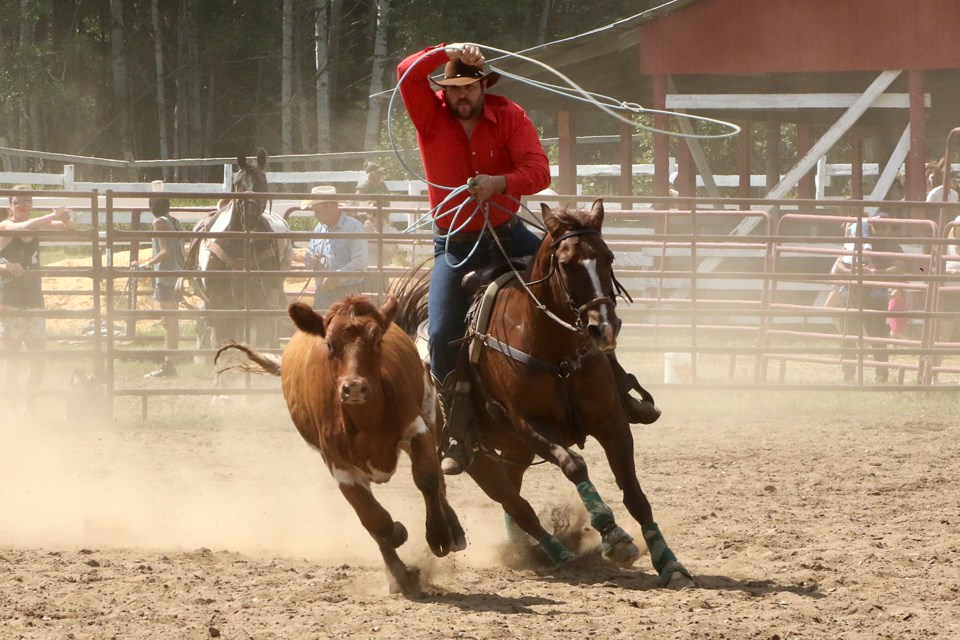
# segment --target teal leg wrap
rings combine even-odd
[[[687,570],[677,560],[676,556],[667,545],[656,523],[641,525],[642,534],[649,550],[652,563],[660,578],[661,586],[669,583],[675,572],[679,572],[688,578],[692,578]]]
[[[524,531],[508,513],[504,512],[504,518],[506,526],[508,539],[511,544],[521,544],[526,542],[532,538]]]
[[[615,522],[611,508],[603,502],[592,482],[588,481],[584,481],[576,486],[577,490],[590,517],[591,521],[591,526],[602,534],[606,530],[615,525]]]
[[[558,539],[551,534],[547,533],[537,541],[556,568],[576,558],[576,555],[568,550]]]

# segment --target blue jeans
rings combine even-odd
[[[461,280],[466,273],[504,260],[499,247],[492,238],[485,236],[469,260],[463,262],[475,245],[471,242],[451,243],[436,237],[433,245],[435,258],[428,299],[429,327],[429,349],[431,372],[441,384],[456,367],[457,359],[466,328],[466,317],[472,298],[461,288]],[[535,254],[539,250],[541,239],[522,224],[518,224],[500,239],[510,258],[518,258]],[[450,260],[456,267],[448,266],[448,255]]]

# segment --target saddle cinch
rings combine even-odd
[[[498,263],[467,273],[462,280],[462,288],[474,297],[467,319],[466,347],[471,368],[477,366],[482,348],[492,348],[526,365],[554,372],[561,376],[571,365],[566,361],[556,364],[540,360],[487,335],[489,319],[498,293],[502,287],[526,270],[533,256]],[[634,375],[626,372],[614,358],[610,358],[619,394],[623,400],[624,408],[631,423],[651,424],[659,418],[661,413],[657,407],[653,396],[642,386]],[[487,398],[488,410],[502,413],[503,409],[497,402],[495,407],[488,406],[494,401]],[[632,389],[642,398],[638,401],[628,395]]]

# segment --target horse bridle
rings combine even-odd
[[[562,235],[551,243],[550,269],[546,275],[537,280],[527,283],[529,285],[539,284],[548,281],[554,274],[565,297],[565,304],[574,312],[576,319],[575,325],[570,325],[564,321],[556,319],[569,328],[579,332],[583,330],[584,325],[583,318],[585,313],[590,310],[605,305],[617,306],[616,295],[620,295],[632,302],[632,299],[615,276],[611,267],[611,278],[615,292],[614,296],[599,296],[585,303],[578,305],[571,294],[567,283],[557,267],[558,263],[556,252],[561,242],[572,237],[588,235],[602,235],[598,229],[591,227],[570,231]],[[542,304],[538,302],[539,308],[544,308]]]

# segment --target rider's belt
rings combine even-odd
[[[489,230],[485,229],[479,232],[456,232],[448,237],[449,243],[474,243],[483,236],[489,236]],[[498,236],[503,237],[520,224],[520,217],[514,214],[508,221],[498,226],[494,230]],[[440,233],[446,233],[450,230],[439,228]]]

